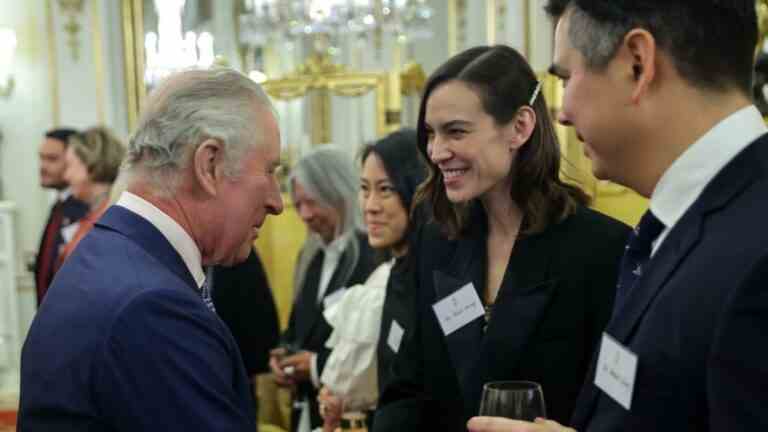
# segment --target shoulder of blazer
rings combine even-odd
[[[572,215],[552,228],[554,229],[563,241],[562,245],[583,248],[588,247],[590,251],[598,248],[623,246],[627,241],[631,228],[622,222],[595,210],[585,207],[581,207]]]

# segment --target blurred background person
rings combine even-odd
[[[359,175],[350,157],[343,151],[331,145],[324,145],[313,150],[301,158],[292,170],[289,179],[290,191],[296,211],[310,232],[297,261],[294,284],[296,296],[287,328],[282,337],[282,346],[272,351],[270,365],[278,385],[294,387],[291,430],[305,432],[322,425],[317,402],[319,379],[330,351],[325,344],[332,330],[323,316],[323,310],[341,298],[343,288],[364,282],[375,267],[374,255],[367,241],[358,204]]]
[[[411,253],[411,244],[418,231],[419,220],[410,221],[409,210],[416,187],[424,178],[425,170],[416,151],[416,130],[401,130],[365,147],[362,153],[359,198],[370,246],[381,254],[392,258],[377,267],[365,283],[348,288],[340,301],[325,310],[324,315],[334,330],[326,344],[332,350],[321,377],[323,388],[320,394],[321,412],[324,419],[324,430],[330,432],[340,425],[342,420],[359,419],[371,427],[372,413],[378,400],[380,381],[386,381],[387,370],[405,330],[409,327],[412,308],[407,305],[413,298],[410,276],[415,256]]]
[[[207,279],[211,287],[213,302],[216,312],[232,333],[241,355],[246,373],[250,379],[251,393],[254,399],[255,412],[258,419],[258,399],[256,395],[258,375],[269,371],[269,352],[279,341],[279,331],[278,314],[268,279],[261,260],[253,246],[249,240],[242,248],[239,258],[241,262],[230,267],[224,266],[216,266],[208,272]]]
[[[62,128],[48,131],[39,149],[39,170],[41,187],[56,190],[56,200],[50,211],[40,242],[34,266],[37,300],[37,305],[41,303],[53,278],[61,247],[64,243],[60,230],[75,223],[88,212],[89,206],[72,195],[67,182],[64,177],[66,166],[65,154],[69,143],[69,137],[77,132],[75,129]]]
[[[65,157],[67,166],[63,176],[70,186],[73,196],[88,205],[89,211],[77,224],[61,231],[65,241],[58,259],[57,268],[63,263],[110,205],[110,191],[113,183],[118,175],[120,167],[126,152],[124,144],[110,131],[103,127],[94,127],[83,132],[71,135]]]
[[[419,246],[421,253],[418,274],[418,314],[413,337],[405,341],[393,369],[396,376],[383,392],[374,430],[421,430],[466,431],[466,421],[478,412],[483,385],[489,381],[526,380],[542,384],[548,417],[565,420],[570,416],[595,346],[610,315],[618,266],[629,230],[624,224],[584,207],[588,197],[578,188],[560,179],[560,148],[536,76],[520,53],[507,46],[474,47],[449,59],[429,77],[421,104],[418,122],[418,149],[428,161],[429,177],[422,186],[416,202],[426,203],[443,235],[434,235],[426,229]],[[450,309],[449,315],[460,323],[450,330],[432,306],[443,299]]]

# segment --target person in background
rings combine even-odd
[[[57,195],[55,204],[51,207],[49,216],[41,238],[34,266],[37,300],[38,307],[43,300],[53,277],[58,260],[60,249],[64,242],[61,233],[61,229],[66,228],[75,223],[87,213],[89,209],[88,205],[73,196],[64,177],[66,166],[65,154],[69,143],[69,137],[77,132],[72,129],[62,128],[48,131],[39,150],[40,176],[40,183],[41,187],[55,190]]]
[[[137,128],[130,141],[123,173],[127,189],[114,206],[110,207],[61,268],[31,326],[22,350],[18,431],[225,431],[254,432],[256,425],[246,372],[237,345],[225,324],[216,316],[202,266],[232,265],[244,259],[267,216],[281,213],[283,206],[276,174],[280,161],[280,135],[273,107],[263,88],[242,74],[226,68],[181,71],[164,80],[149,96]]]
[[[279,342],[279,328],[278,315],[268,278],[258,254],[249,241],[244,251],[245,257],[242,262],[233,266],[215,266],[208,276],[212,289],[212,297],[216,312],[232,333],[241,355],[246,372],[250,379],[251,393],[254,397],[256,415],[258,418],[258,401],[256,397],[257,375],[269,371],[269,352]]]
[[[413,298],[409,291],[413,290],[410,276],[415,265],[415,256],[411,254],[411,244],[418,235],[420,220],[410,221],[409,211],[415,189],[424,178],[425,170],[416,151],[416,130],[402,130],[391,134],[372,144],[365,146],[362,153],[362,169],[360,179],[360,203],[370,246],[381,254],[392,258],[378,266],[365,283],[348,288],[341,300],[324,311],[324,316],[333,328],[333,332],[325,345],[332,349],[320,380],[323,385],[320,395],[320,412],[324,419],[323,431],[331,432],[339,426],[343,417],[365,420],[370,428],[379,394],[379,382],[387,379],[387,369],[398,348],[396,339],[401,339],[411,321],[408,316],[412,310],[409,304]],[[399,327],[387,342],[381,339],[392,332],[392,325]]]
[[[650,199],[650,205],[628,243],[619,278],[616,307],[585,384],[570,424],[582,431],[751,431],[768,429],[768,389],[767,346],[763,341],[768,330],[768,199],[768,129],[752,100],[753,68],[758,31],[754,0],[702,0],[696,1],[642,0],[549,0],[546,9],[557,21],[553,61],[550,71],[564,81],[563,103],[559,121],[575,128],[591,158],[596,177],[621,184]],[[553,422],[527,423],[484,418],[469,423],[472,431],[557,431],[566,429]]]
[[[89,206],[89,212],[81,218],[78,224],[62,230],[65,243],[62,247],[56,267],[58,269],[104,213],[111,203],[109,199],[111,187],[117,176],[126,151],[122,142],[107,129],[103,127],[94,127],[83,132],[71,135],[65,157],[67,166],[63,176],[70,186],[72,195]]]
[[[322,426],[322,421],[318,409],[317,396],[321,375],[330,351],[325,344],[332,330],[323,316],[323,311],[341,298],[343,288],[364,282],[375,267],[375,258],[363,229],[358,203],[359,176],[350,157],[343,151],[331,145],[323,145],[309,152],[298,161],[289,176],[290,192],[298,215],[307,226],[310,233],[297,259],[294,287],[296,294],[288,326],[282,337],[283,345],[271,352],[270,367],[279,386],[295,387],[291,429],[303,432]]]
[[[416,198],[429,209],[440,232],[425,229],[419,247],[417,318],[413,337],[405,341],[393,366],[394,379],[384,390],[373,428],[377,431],[416,430],[465,431],[467,420],[477,414],[484,384],[491,381],[514,380],[534,381],[542,385],[549,418],[566,419],[570,416],[600,334],[610,316],[618,265],[629,230],[624,224],[584,207],[588,199],[578,187],[565,183],[560,177],[561,154],[549,113],[534,71],[517,51],[507,46],[485,46],[468,49],[448,60],[432,74],[426,85],[418,120],[418,149],[428,161],[429,175]]]

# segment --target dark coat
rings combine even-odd
[[[246,261],[231,267],[216,267],[213,277],[213,289],[212,296],[217,313],[229,328],[239,348],[246,371],[251,376],[269,371],[269,351],[279,343],[279,329],[278,316],[271,289],[261,261],[256,251],[252,250]]]
[[[475,216],[472,231],[450,243],[437,234],[424,236],[418,275],[418,316],[413,337],[406,341],[392,369],[396,377],[382,393],[375,431],[423,430],[466,431],[466,420],[477,413],[484,383],[497,380],[534,380],[543,386],[548,418],[564,421],[569,419],[595,347],[611,312],[618,267],[629,231],[628,227],[608,217],[585,208],[541,233],[519,238],[511,255],[486,332],[482,316],[445,338],[432,309],[434,303],[472,282],[481,299],[486,282],[486,229],[483,216]]]
[[[768,135],[764,135],[725,166],[667,235],[605,331],[638,356],[638,362],[630,410],[626,410],[594,385],[594,370],[591,371],[574,416],[574,425],[581,431],[752,431],[768,429],[768,365],[768,346],[765,342],[768,327]]]

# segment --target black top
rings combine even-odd
[[[542,384],[549,418],[567,423],[584,379],[593,351],[610,316],[618,266],[629,231],[624,224],[584,207],[565,220],[538,234],[519,238],[511,255],[487,328],[483,316],[445,337],[431,308],[434,303],[472,282],[481,299],[486,282],[486,249],[487,233],[482,216],[461,239],[454,241],[445,240],[434,228],[426,230],[421,242],[421,253],[416,278],[418,282],[417,315],[412,337],[405,339],[391,370],[393,376],[383,391],[375,426],[375,431],[420,430],[465,431],[467,419],[477,414],[483,383],[497,380],[530,380]]]
[[[245,261],[232,267],[217,266],[214,271],[212,297],[218,315],[228,326],[239,348],[247,374],[253,375],[269,371],[269,351],[279,343],[279,328],[278,315],[268,280],[261,261],[253,249]]]

